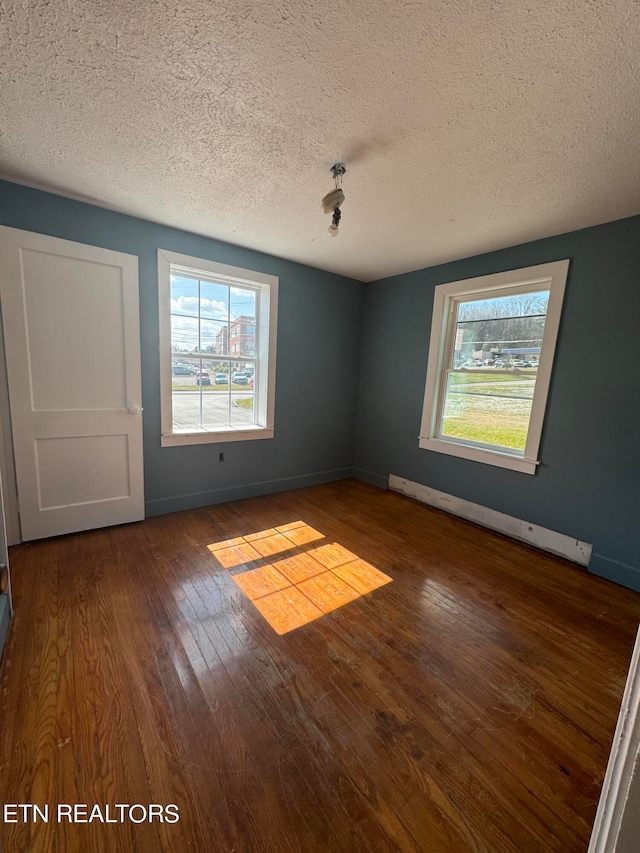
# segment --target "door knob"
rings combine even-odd
[[[142,412],[142,408],[137,405],[133,403],[128,403],[127,406],[127,410],[130,414],[134,415],[138,415]]]

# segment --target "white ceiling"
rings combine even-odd
[[[640,29],[638,0],[489,0],[395,0],[217,0],[81,0],[5,0],[0,43],[0,176],[97,202],[129,213],[368,281],[640,212]],[[319,199],[334,186],[328,167],[339,158],[347,163],[341,235],[330,239]]]

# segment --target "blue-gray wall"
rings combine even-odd
[[[356,400],[355,385],[359,361],[364,284],[309,267],[22,186],[0,181],[0,224],[133,254],[139,257],[145,484],[148,515],[301,486],[351,475]],[[161,448],[158,347],[157,248],[161,248],[259,271],[280,277],[276,375],[275,438],[216,444]],[[218,463],[219,451],[224,451],[225,462]]]
[[[0,180],[0,223],[134,254],[139,257],[146,498],[149,515],[355,475],[384,486],[391,472],[594,544],[590,570],[640,590],[640,216],[392,278],[368,285],[297,264]],[[540,455],[542,463],[535,477],[418,449],[418,443],[429,342],[433,289],[439,283],[562,259],[571,262]],[[157,247],[275,274],[280,278],[275,439],[170,448],[160,448],[157,275]],[[226,462],[217,462],[222,449]]]
[[[392,473],[585,541],[595,546],[589,570],[640,590],[640,217],[635,217],[383,280],[369,285],[366,292],[355,462],[360,477],[382,485]],[[441,283],[563,259],[571,261],[540,453],[541,464],[535,476],[527,475],[418,448],[426,372],[434,288]]]

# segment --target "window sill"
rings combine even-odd
[[[539,462],[508,454],[473,446],[435,438],[419,437],[419,448],[455,456],[469,460],[504,468],[527,474],[535,475]]]
[[[274,437],[274,428],[256,428],[242,430],[231,428],[214,432],[171,433],[161,435],[161,446],[165,447],[226,442],[226,443],[238,441],[262,439],[269,439]]]

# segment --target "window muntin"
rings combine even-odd
[[[436,286],[422,426],[419,445],[423,448],[529,473],[535,472],[568,265],[567,261]]]
[[[187,364],[198,370],[192,377],[174,376],[172,382],[172,399],[173,433],[226,430],[255,425],[256,413],[254,383],[233,381],[236,375],[256,373],[256,346],[255,333],[250,337],[241,333],[247,322],[256,323],[256,288],[235,286],[211,281],[207,278],[183,275],[172,265],[170,276],[171,298],[171,344],[172,366]],[[232,361],[222,361],[213,354],[239,356]],[[221,381],[223,372],[227,378],[226,382]]]
[[[277,303],[277,278],[159,250],[159,271],[161,334],[162,445],[269,437],[273,436],[273,419],[275,364],[275,315]]]

